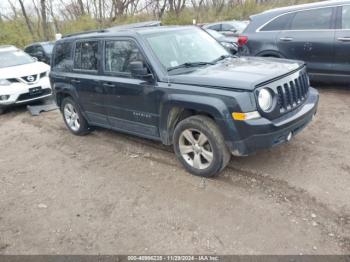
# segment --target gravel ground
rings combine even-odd
[[[0,254],[194,254],[350,254],[350,90],[322,88],[318,115],[312,123],[288,144],[244,158],[233,158],[225,171],[217,179],[204,179],[187,174],[175,159],[172,149],[154,142],[102,129],[84,137],[77,137],[68,132],[58,111],[44,113],[34,118],[23,108],[17,108],[0,117]]]

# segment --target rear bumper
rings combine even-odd
[[[288,142],[288,135],[292,133],[292,138],[310,123],[317,111],[319,96],[318,92],[314,89],[310,88],[309,94],[308,98],[302,106],[278,119],[271,121],[263,119],[247,121],[251,130],[251,135],[245,139],[228,143],[228,145],[233,155],[244,156],[254,154],[257,150],[266,149]]]

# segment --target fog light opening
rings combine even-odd
[[[0,97],[0,101],[4,101],[9,99],[10,96],[8,95],[1,95]]]

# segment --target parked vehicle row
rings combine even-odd
[[[50,66],[38,61],[21,50],[13,46],[0,46],[0,114],[8,107],[12,105],[27,103],[43,99],[51,95],[52,93],[49,77]]]
[[[226,167],[232,154],[238,156],[249,155],[260,149],[272,147],[289,141],[311,121],[316,113],[318,102],[318,92],[310,86],[304,62],[267,58],[240,58],[232,55],[213,38],[198,27],[160,27],[147,28],[132,28],[120,30],[104,30],[66,37],[56,42],[53,54],[52,70],[50,76],[56,102],[60,108],[67,128],[75,135],[87,135],[93,126],[99,126],[159,141],[166,145],[173,145],[177,158],[189,172],[195,175],[207,177],[216,175]]]
[[[240,50],[240,55],[284,58],[301,60],[306,62],[309,74],[312,80],[320,81],[343,82],[349,83],[350,79],[350,0],[343,0],[341,1],[325,1],[317,3],[293,6],[284,8],[274,9],[251,17],[250,23],[239,38]]]

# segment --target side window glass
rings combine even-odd
[[[350,29],[350,6],[343,6],[342,9],[342,29]]]
[[[73,64],[71,56],[72,44],[71,42],[62,42],[64,43],[60,43],[56,44],[54,56],[53,66],[53,70],[56,71],[65,71],[63,72],[71,71],[73,67]]]
[[[217,31],[221,31],[221,24],[217,24],[215,25],[210,26],[207,28],[213,30]]]
[[[228,31],[236,29],[233,27],[235,26],[233,26],[229,24],[222,24],[222,31]]]
[[[331,24],[332,12],[333,8],[320,8],[322,9],[317,9],[306,11],[301,11],[297,13],[296,14],[292,22],[291,27],[292,30],[316,30],[329,29],[331,28]]]
[[[290,21],[290,20],[293,15],[294,14],[288,13],[290,14],[285,14],[276,18],[262,28],[260,31],[280,31],[285,30]]]
[[[77,42],[76,45],[74,59],[74,67],[75,69],[86,70],[92,70],[97,71],[98,67],[98,41],[85,41],[83,42]]]
[[[136,61],[140,61],[144,63],[144,58],[136,44],[134,42],[125,40],[113,40],[109,41],[106,41],[105,46],[105,71],[115,73],[130,73],[130,63]]]

